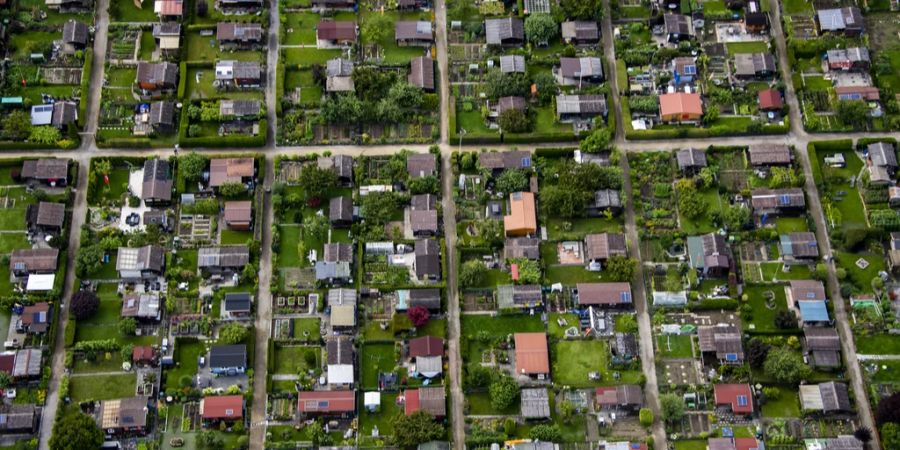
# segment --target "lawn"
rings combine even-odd
[[[541,220],[547,227],[549,240],[553,241],[574,240],[582,240],[586,234],[590,234],[608,232],[622,232],[623,226],[621,222],[617,219],[597,218],[584,218],[564,219],[557,217],[545,217]]]
[[[102,200],[119,200],[126,191],[128,185],[130,172],[129,168],[121,167],[115,168],[108,174],[109,184],[105,185],[99,182],[94,186],[90,186],[91,192],[88,198],[92,199],[91,206],[98,206]],[[94,191],[99,188],[99,192]]]
[[[378,385],[378,374],[382,372],[394,372],[397,367],[397,362],[393,344],[365,344],[360,351],[362,389],[377,389]]]
[[[214,70],[202,68],[188,68],[186,77],[187,76],[185,88],[185,98],[194,100],[205,99],[227,98],[237,100],[260,100],[264,97],[262,91],[252,89],[224,92],[218,91],[213,85],[215,74]]]
[[[748,303],[751,307],[752,311],[752,318],[748,327],[749,330],[764,332],[775,331],[779,330],[774,326],[774,320],[776,315],[779,310],[787,310],[786,295],[783,285],[745,285],[744,292],[748,297]],[[766,292],[771,292],[774,296],[773,307],[767,306]]]
[[[300,227],[296,226],[279,226],[280,245],[278,253],[278,263],[280,267],[302,267],[307,266],[298,251],[300,240]]]
[[[284,88],[286,93],[292,93],[296,88],[300,88],[300,99],[302,104],[317,104],[321,99],[323,90],[321,86],[317,85],[313,79],[312,71],[309,69],[301,69],[297,70],[286,70],[285,75]]]
[[[318,14],[311,12],[291,12],[282,15],[284,23],[282,26],[285,31],[285,36],[282,41],[283,45],[302,45],[300,44],[312,45],[316,44],[316,27],[320,19]]]
[[[360,408],[360,416],[359,420],[360,426],[360,437],[372,436],[372,430],[377,426],[380,436],[389,436],[393,433],[392,423],[393,419],[403,411],[396,401],[398,394],[394,393],[382,392],[380,395],[381,399],[380,408],[374,412],[370,412],[364,408]]]
[[[545,284],[562,283],[563,285],[570,286],[580,283],[591,282],[598,282],[605,281],[602,276],[603,272],[594,272],[586,270],[584,266],[554,265],[548,267],[545,272]]]
[[[131,102],[135,100],[133,93],[133,86],[136,79],[136,68],[129,68],[107,67],[105,74],[105,78],[108,84],[104,85],[103,101],[127,102]]]
[[[713,212],[723,210],[727,203],[723,201],[717,189],[711,188],[697,192],[706,206],[705,214],[689,220],[679,212],[680,220],[681,230],[690,235],[694,235],[712,232],[717,230],[710,220]]]
[[[605,342],[594,340],[556,342],[553,346],[552,359],[553,359],[551,376],[555,383],[562,385],[577,386],[591,386],[601,384],[601,381],[611,381],[607,370],[608,350]],[[598,381],[589,380],[589,372],[598,372],[602,374],[602,380]]]
[[[70,378],[69,392],[73,402],[78,402],[116,399],[121,398],[134,396],[136,391],[136,376],[133,372],[124,374],[106,375],[74,376]]]
[[[0,235],[0,254],[6,254],[18,249],[26,249],[31,248],[31,244],[28,241],[25,233],[5,233]]]
[[[880,334],[875,335],[863,336],[857,336],[855,339],[857,351],[861,354],[886,354],[895,355],[900,354],[900,335]]]
[[[725,0],[709,0],[703,2],[702,6],[704,13],[726,13],[728,10],[724,1]]]
[[[265,53],[261,51],[235,51],[221,52],[215,36],[202,36],[199,31],[192,31],[185,34],[185,38],[188,58],[188,61],[195,61],[214,62],[220,59],[225,59],[243,61],[262,61]]]
[[[275,348],[275,358],[274,373],[279,374],[297,374],[311,370],[319,372],[321,361],[321,348],[316,346],[284,346]],[[315,362],[311,367],[307,362],[307,358],[314,358]],[[311,353],[313,356],[306,356]]]
[[[511,315],[493,317],[489,315],[465,315],[460,318],[461,324],[461,333],[463,336],[472,337],[482,332],[484,332],[492,336],[504,338],[510,334],[521,332],[545,332],[544,324],[541,321],[539,316]]]
[[[294,337],[297,339],[309,337],[317,338],[320,334],[321,324],[321,319],[317,318],[297,318],[293,319],[294,333]]]
[[[253,232],[249,231],[238,231],[227,229],[222,229],[220,236],[220,245],[231,245],[246,244],[248,240],[253,240]]]
[[[151,31],[143,31],[141,35],[141,44],[139,58],[144,61],[150,61],[153,53],[156,47],[155,39]]]
[[[858,291],[865,293],[872,293],[871,280],[877,276],[879,272],[885,270],[884,258],[880,255],[876,255],[868,253],[857,253],[835,252],[838,267],[844,268],[847,272],[848,278],[854,285]],[[870,263],[866,269],[861,269],[856,265],[856,261],[861,258]]]
[[[846,230],[852,228],[864,228],[868,227],[865,215],[865,211],[861,197],[857,188],[850,185],[849,179],[858,174],[863,166],[863,161],[848,147],[843,153],[847,166],[843,168],[828,168],[824,162],[824,158],[832,155],[836,152],[817,151],[816,156],[822,169],[825,174],[831,173],[842,177],[847,181],[839,184],[830,184],[827,193],[827,199],[835,206],[840,218],[834,221],[829,213],[828,203],[822,201],[825,208],[826,220],[831,220],[830,226]]]
[[[657,343],[657,350],[660,355],[665,358],[693,358],[692,341],[692,336],[674,335],[661,335],[656,337]]]
[[[514,402],[508,408],[501,410],[495,409],[491,403],[489,393],[470,393],[465,396],[468,409],[467,415],[514,415],[519,413],[519,401]]]
[[[645,19],[649,18],[650,14],[650,9],[642,6],[619,6],[619,14],[620,18],[629,19]]]
[[[120,335],[117,327],[120,319],[123,300],[115,296],[109,297],[101,293],[100,297],[101,299],[99,308],[95,315],[88,319],[77,321],[76,340],[81,341],[112,339],[118,340],[121,344],[148,345],[156,344],[158,339],[154,336],[133,336],[125,337]],[[114,289],[116,285],[103,285],[110,286]]]
[[[154,11],[154,1],[150,0],[143,0],[140,8],[136,7],[134,0],[112,0],[110,6],[110,12],[111,20],[115,22],[154,22],[158,20],[156,13]]]
[[[748,42],[730,42],[726,43],[729,54],[746,53],[765,53],[769,52],[767,41],[750,41]]]
[[[812,2],[805,0],[784,0],[782,4],[783,4],[783,10],[786,15],[811,15],[814,11]]]
[[[779,234],[785,234],[793,232],[801,232],[808,231],[808,224],[805,216],[801,217],[777,217],[775,227]]]
[[[287,48],[283,50],[284,61],[289,66],[293,66],[308,67],[317,64],[324,65],[330,59],[340,57],[342,54],[341,50],[321,50],[313,48]]]
[[[458,128],[466,130],[466,135],[491,136],[496,136],[498,132],[487,127],[480,111],[477,107],[470,111],[466,112],[462,105],[457,105],[457,118]]]
[[[767,399],[766,403],[761,406],[763,416],[767,418],[774,418],[799,417],[801,412],[796,388],[784,387],[780,386],[775,388],[779,393],[776,399]]]
[[[579,327],[579,317],[575,314],[551,313],[549,319],[549,333],[550,337],[562,340],[565,336],[565,330],[571,327]],[[561,326],[558,322],[560,318],[566,323]]]
[[[428,336],[433,336],[442,338],[446,338],[447,332],[447,323],[446,319],[437,319],[432,317],[424,326],[417,328],[415,334],[417,337]]]
[[[834,87],[833,86],[832,82],[828,80],[821,76],[809,76],[804,78],[804,84],[807,89],[817,91],[826,91]]]
[[[390,65],[399,65],[406,64],[415,57],[421,56],[426,54],[425,47],[411,46],[402,47],[397,45],[393,32],[383,33],[385,35],[377,42],[371,42],[364,33],[360,38],[363,44],[368,44],[377,43],[380,48],[380,56],[383,58],[382,63]],[[430,20],[427,14],[409,13],[402,13],[391,11],[381,13],[391,19],[390,29],[393,30],[396,22],[399,21]],[[363,11],[361,15],[360,27],[363,28],[367,16],[380,13]]]
[[[881,383],[900,383],[900,361],[874,361],[872,362],[861,362],[861,365],[871,381]]]
[[[49,49],[49,43],[53,41],[61,39],[61,32],[24,31],[12,33],[9,38],[9,44],[11,51],[11,57],[15,59],[25,60],[29,60],[31,54],[43,51]],[[49,54],[44,55],[49,57]]]
[[[185,338],[176,338],[174,345],[174,352],[175,366],[164,371],[165,379],[165,388],[178,388],[180,379],[185,376],[192,377],[198,372],[198,357],[205,353],[204,345],[199,341],[195,339]]]
[[[674,446],[675,450],[707,450],[707,440],[680,440],[678,441],[674,441]]]
[[[781,269],[785,266],[783,263],[773,262],[767,263],[760,263],[760,266],[762,274],[762,280],[766,282],[775,282],[787,280],[802,280],[811,278],[811,271],[809,267],[805,265],[800,265],[788,266],[791,271],[785,272]]]

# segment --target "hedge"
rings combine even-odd
[[[734,299],[726,298],[728,299],[710,299],[691,304],[687,307],[692,311],[728,310],[736,310],[740,303]]]
[[[810,143],[807,148],[808,156],[811,166],[814,181],[817,187],[821,187],[824,180],[824,178],[819,160],[817,154],[816,147],[814,143]]]
[[[528,143],[551,142],[557,142],[576,141],[577,137],[571,132],[550,132],[548,133],[539,133],[509,134],[504,133],[501,137],[501,141],[504,143]]]
[[[179,73],[180,75],[177,90],[177,98],[183,99],[185,91],[186,86],[187,70],[186,62],[179,62]]]
[[[279,58],[276,68],[276,113],[278,117],[282,116],[283,107],[281,99],[285,99],[285,85],[284,87],[286,71],[283,61]],[[280,133],[280,126],[276,128]]]
[[[544,148],[536,148],[533,155],[538,156],[551,158],[566,157],[564,158],[572,157],[574,153],[577,148],[573,147],[548,147]]]
[[[77,328],[76,319],[73,317],[67,321],[66,326],[64,332],[64,344],[66,348],[71,347],[75,342],[76,330]]]
[[[58,145],[53,146],[45,144],[33,142],[0,141],[0,150],[11,150],[15,151],[26,150],[70,150],[77,147],[77,145],[72,148],[65,148]]]
[[[687,128],[665,129],[637,130],[626,130],[626,138],[633,140],[654,140],[688,138],[701,138],[725,136],[752,136],[761,135],[784,134],[788,133],[789,127],[787,123],[784,125],[765,125],[760,132],[754,133],[743,131],[739,131],[725,127],[711,128]]]
[[[80,99],[78,109],[78,123],[79,127],[84,128],[85,122],[87,116],[86,109],[90,87],[91,69],[93,57],[92,48],[87,48],[84,52],[84,64],[80,86]]]
[[[131,138],[112,138],[101,140],[103,141],[98,140],[96,143],[99,148],[149,148],[153,147],[152,141],[148,138],[144,137],[135,137]]]
[[[856,147],[857,149],[861,150],[871,144],[881,142],[889,143],[893,145],[896,150],[897,144],[897,140],[893,138],[889,137],[877,137],[875,138],[860,138],[857,140]]]

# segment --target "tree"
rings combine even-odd
[[[681,420],[685,413],[684,401],[677,394],[670,393],[659,396],[662,419],[668,423],[673,423]]]
[[[327,236],[327,233],[330,228],[330,224],[328,218],[322,214],[312,214],[303,218],[302,223],[302,228],[304,236],[308,236],[318,240],[320,240]]]
[[[688,179],[681,179],[676,184],[676,190],[678,197],[678,204],[679,212],[685,217],[689,219],[694,219],[703,216],[708,210],[707,206],[699,194],[693,181]]]
[[[766,374],[781,383],[792,384],[796,384],[801,380],[809,376],[811,369],[803,361],[801,356],[787,348],[780,347],[771,349],[770,348],[763,367]]]
[[[500,375],[495,378],[489,387],[489,393],[491,401],[491,405],[498,410],[503,410],[509,407],[518,399],[519,393],[519,388],[517,383],[512,377],[505,375]]]
[[[794,312],[786,309],[781,310],[777,311],[774,319],[774,323],[777,328],[782,329],[792,329],[797,328],[797,319]]]
[[[541,194],[541,198],[542,206],[550,216],[557,216],[563,218],[571,218],[576,217],[582,214],[587,203],[591,196],[590,193],[579,191],[556,185],[552,185],[544,188]]]
[[[749,340],[747,348],[747,360],[752,368],[762,368],[765,362],[767,356],[771,346],[762,340],[757,338],[753,338]]]
[[[226,198],[235,198],[244,194],[247,192],[247,187],[243,183],[237,182],[227,182],[219,186],[218,191],[220,195]]]
[[[545,45],[558,36],[559,26],[550,14],[531,14],[525,19],[524,27],[527,40],[534,45]]]
[[[231,345],[238,344],[244,341],[248,334],[248,328],[238,323],[229,323],[221,328],[219,331],[219,340],[222,344]]]
[[[30,115],[24,111],[20,110],[9,112],[2,121],[2,134],[5,139],[19,141],[26,139],[30,135],[31,127]]]
[[[474,287],[482,284],[487,274],[487,269],[481,261],[474,259],[462,264],[459,277],[460,283],[463,287]]]
[[[709,105],[706,110],[706,111],[703,115],[702,120],[704,124],[709,125],[716,121],[718,119],[720,112],[718,106],[714,105]]]
[[[505,193],[509,193],[523,191],[528,188],[529,180],[525,172],[525,171],[517,169],[509,169],[500,174],[495,181],[495,186],[498,191]]]
[[[853,434],[857,439],[865,444],[872,440],[872,432],[870,428],[864,427],[860,427],[855,430]]]
[[[496,100],[501,97],[511,96],[526,97],[530,94],[530,90],[531,82],[525,74],[517,73],[504,74],[499,71],[490,71],[485,77],[485,93],[489,99]]]
[[[815,279],[824,281],[827,277],[828,271],[827,266],[823,263],[817,263],[815,267],[815,272],[814,270],[813,276]]]
[[[440,190],[440,186],[439,179],[435,176],[426,176],[409,180],[407,187],[411,195],[430,194],[437,195]]]
[[[327,97],[321,104],[321,113],[323,118],[327,123],[336,124],[348,124],[360,122],[363,118],[363,104],[355,95],[347,93],[341,93]]]
[[[337,186],[338,180],[335,171],[330,169],[320,168],[315,164],[307,164],[301,168],[298,180],[303,189],[305,196],[305,200],[317,200],[323,197],[332,189]]]
[[[729,206],[724,212],[722,218],[723,224],[728,230],[737,231],[744,230],[751,222],[751,213],[749,208],[742,206]]]
[[[78,321],[84,320],[93,316],[97,311],[99,307],[99,298],[94,292],[86,290],[80,290],[74,294],[70,302],[70,311]]]
[[[369,194],[362,197],[361,204],[362,217],[369,223],[380,225],[389,221],[394,212],[402,208],[398,194],[391,192],[370,192]]]
[[[420,327],[424,326],[428,322],[430,315],[429,310],[421,306],[415,306],[408,309],[407,314],[410,320],[415,327]]]
[[[598,153],[610,150],[613,137],[612,134],[608,128],[599,128],[595,130],[586,138],[580,143],[580,150],[587,153]]]
[[[393,21],[387,16],[383,14],[371,14],[363,23],[361,31],[361,35],[366,37],[366,42],[368,43],[379,44],[387,39],[394,27]],[[386,91],[379,91],[380,94]]]
[[[422,104],[424,96],[421,89],[407,83],[399,82],[391,86],[386,99],[401,108],[419,108]]]
[[[494,371],[490,368],[479,365],[470,365],[466,368],[465,389],[480,389],[487,388],[493,379],[494,375]]]
[[[518,284],[540,284],[542,276],[540,262],[524,258],[516,258],[509,261],[510,264],[516,264],[519,276],[515,283]]]
[[[558,442],[562,440],[562,435],[558,425],[538,424],[531,428],[529,432],[529,438],[536,441],[551,442]]]
[[[574,20],[599,20],[602,7],[601,2],[597,0],[589,0],[585,1],[581,0],[560,0],[560,6],[566,18]]]
[[[638,263],[635,259],[617,255],[616,256],[612,256],[607,259],[605,271],[610,280],[623,282],[632,280]]]
[[[651,426],[653,424],[654,418],[652,411],[648,408],[641,408],[639,412],[639,420],[642,426],[646,428]]]
[[[119,332],[123,336],[134,336],[137,328],[137,323],[135,319],[131,317],[127,317],[119,320],[117,327]]]
[[[404,448],[413,447],[423,443],[444,438],[446,433],[444,426],[436,422],[432,416],[422,411],[418,411],[410,415],[399,414],[393,420],[393,426],[392,441],[394,445]]]
[[[54,426],[49,444],[50,449],[55,450],[71,450],[94,449],[99,448],[102,444],[104,440],[104,434],[92,417],[80,412],[66,412],[57,422]]]
[[[221,437],[212,431],[201,431],[197,436],[196,441],[198,448],[206,450],[220,450],[224,448],[224,442]]]
[[[81,278],[86,278],[96,273],[101,269],[103,262],[103,258],[105,253],[99,245],[87,245],[79,248],[76,257],[76,274]]]
[[[208,158],[202,154],[195,152],[190,152],[178,158],[178,170],[182,175],[186,181],[193,182],[200,181],[203,173],[207,166]]]
[[[55,144],[60,140],[61,136],[59,129],[51,126],[38,126],[33,128],[32,126],[29,137],[29,141],[44,144]]]
[[[900,393],[895,393],[890,396],[881,400],[878,404],[876,409],[875,416],[877,423],[881,425],[888,423],[896,423],[900,424]]]
[[[540,71],[532,77],[532,83],[536,86],[538,97],[538,102],[543,105],[550,103],[556,96],[559,90],[556,80],[550,71]]]
[[[503,222],[499,220],[489,219],[482,219],[474,223],[475,230],[478,236],[483,242],[486,245],[492,248],[499,248],[505,243],[505,232]]]
[[[11,375],[7,372],[0,372],[0,389],[4,389],[12,384],[13,381]]]
[[[841,100],[838,103],[836,112],[839,120],[846,125],[855,128],[864,128],[869,122],[869,109],[867,103],[862,100]]]
[[[525,112],[518,109],[512,108],[504,111],[499,115],[497,121],[502,131],[510,133],[523,133],[529,131],[531,127],[530,122]]]
[[[895,449],[900,448],[900,424],[894,423],[893,422],[882,425],[881,430],[881,439],[882,447],[886,449]]]

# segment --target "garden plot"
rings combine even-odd
[[[671,360],[664,360],[661,365],[663,374],[662,379],[666,384],[679,386],[684,385],[693,385],[700,384],[703,376],[700,374],[699,363],[693,359],[673,359]]]

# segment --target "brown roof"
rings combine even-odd
[[[509,214],[504,217],[504,227],[506,232],[514,234],[527,234],[536,232],[537,228],[536,207],[534,194],[529,192],[515,192],[509,194],[510,202],[510,207]]]
[[[224,213],[224,219],[226,223],[239,223],[250,222],[252,219],[252,201],[230,201],[225,202]]]
[[[45,226],[62,228],[65,214],[65,205],[61,203],[40,202],[38,205],[29,205],[29,217],[33,223],[39,226]]]
[[[431,210],[435,209],[437,200],[435,195],[430,194],[420,194],[411,196],[410,202],[412,210]]]
[[[259,42],[263,41],[263,32],[261,24],[249,23],[221,22],[217,24],[217,41]]]
[[[628,406],[639,406],[643,404],[643,396],[641,387],[637,385],[621,385],[617,386],[599,387],[596,390],[596,400],[599,405],[604,406],[615,406],[619,405]]]
[[[355,393],[352,391],[305,391],[298,394],[298,412],[303,413],[334,413],[355,412]]]
[[[356,23],[351,21],[320,21],[317,26],[317,39],[326,40],[355,41],[357,36],[356,31]]]
[[[763,110],[775,110],[783,108],[783,102],[781,94],[778,90],[772,89],[766,89],[758,92],[758,100],[759,108]]]
[[[415,233],[420,231],[431,232],[436,232],[438,228],[438,215],[436,210],[412,210],[409,214],[412,231]]]
[[[610,305],[631,304],[632,300],[630,283],[624,282],[606,282],[604,283],[578,283],[576,286],[578,293],[578,301],[580,305]]]
[[[140,362],[149,361],[153,360],[155,353],[151,346],[134,346],[132,353],[132,361],[136,362]]]
[[[588,260],[605,260],[612,256],[627,256],[627,251],[624,233],[602,233],[600,234],[590,234],[585,236],[585,254]]]
[[[102,401],[100,407],[98,416],[99,424],[102,429],[118,429],[141,428],[145,427],[147,422],[148,408],[148,397],[138,396],[128,398]]]
[[[323,258],[325,262],[351,262],[353,258],[353,247],[351,244],[343,243],[328,243],[324,245],[324,254]]]
[[[432,23],[425,21],[399,21],[395,23],[395,40],[410,40],[433,41]]]
[[[515,349],[515,356],[516,374],[546,374],[550,373],[549,356],[547,342],[547,337],[545,333],[514,333]]]
[[[444,417],[446,414],[446,394],[443,387],[422,387],[414,390],[407,390],[404,392],[405,400],[405,415],[411,415],[418,411],[423,411],[435,417]]]
[[[498,113],[501,114],[506,111],[516,109],[514,110],[524,111],[527,107],[527,103],[524,98],[516,96],[508,96],[506,97],[502,97],[498,99],[497,108],[496,108]]]
[[[244,158],[214,159],[210,161],[210,165],[209,186],[216,187],[226,183],[241,183],[243,178],[253,177],[254,173],[255,162],[253,158],[248,157]]]
[[[428,90],[434,90],[434,63],[432,58],[425,56],[420,56],[411,60],[410,65],[410,73],[408,76],[408,83],[417,87]]]
[[[787,145],[773,144],[760,144],[756,145],[751,145],[749,151],[751,165],[791,164],[792,158],[790,149]]]
[[[141,196],[142,199],[171,200],[173,183],[171,175],[168,161],[158,158],[145,160],[143,172],[143,180]]]
[[[835,328],[821,327],[808,327],[804,329],[804,334],[806,341],[806,348],[810,350],[822,350],[841,351],[841,343],[839,335]]]
[[[46,273],[54,272],[57,269],[59,250],[50,248],[45,249],[18,249],[13,251],[9,259],[9,267],[11,272]]]
[[[410,177],[413,178],[425,177],[434,175],[436,171],[436,155],[429,153],[415,153],[407,156],[407,171]]]
[[[48,180],[65,180],[68,176],[68,159],[39,159],[37,160],[28,160],[24,161],[21,171],[21,177],[27,179]]]
[[[40,302],[33,305],[27,306],[23,309],[20,319],[22,325],[29,327],[29,332],[43,332],[47,330],[50,319],[50,305],[46,302]]]
[[[792,280],[790,283],[790,290],[791,296],[794,301],[809,300],[826,300],[826,293],[824,285],[821,281],[813,280]]]
[[[413,358],[421,356],[427,357],[432,356],[443,356],[444,352],[444,341],[440,338],[432,336],[425,336],[409,340],[409,357]]]
[[[754,209],[759,208],[765,209],[795,207],[805,207],[805,198],[803,190],[799,188],[787,188],[785,189],[754,189],[751,193],[751,204]]]
[[[701,352],[708,352],[716,354],[717,359],[724,360],[728,359],[730,355],[734,355],[737,359],[735,362],[743,361],[744,357],[740,331],[737,327],[731,325],[727,326],[702,326],[698,327],[698,339]]]
[[[239,419],[243,417],[243,412],[244,400],[242,395],[227,395],[225,396],[217,396],[205,397],[201,400],[200,407],[200,412],[203,419]]]
[[[497,169],[530,168],[532,165],[531,154],[526,151],[509,151],[507,152],[483,152],[478,155],[478,162],[481,167],[494,170]]]
[[[540,239],[536,238],[510,238],[505,240],[504,249],[504,256],[506,259],[521,258],[526,258],[535,260],[540,259],[540,251],[539,247],[540,243]]]

